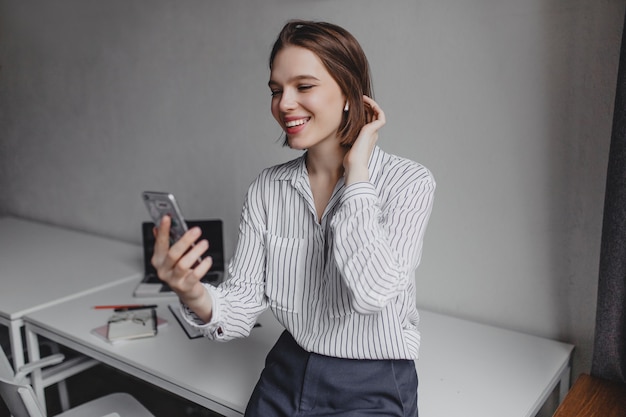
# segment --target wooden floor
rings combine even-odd
[[[563,402],[559,407],[553,417],[622,417],[626,416],[626,385],[616,383],[588,375],[582,374],[577,380]]]

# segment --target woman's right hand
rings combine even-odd
[[[155,243],[154,252],[151,261],[157,272],[158,277],[167,284],[177,294],[181,301],[191,309],[205,322],[210,321],[212,310],[211,298],[200,281],[212,266],[212,257],[207,257],[198,262],[201,256],[209,247],[208,241],[203,239],[193,245],[201,236],[201,230],[197,227],[190,229],[176,242],[170,248],[170,240],[169,236],[171,221],[170,216],[164,216],[161,221],[159,227],[155,229]]]

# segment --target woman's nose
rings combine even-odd
[[[279,107],[280,110],[283,111],[293,110],[297,105],[297,101],[296,100],[295,95],[293,92],[286,89],[282,93],[280,98]]]

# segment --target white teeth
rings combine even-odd
[[[308,120],[308,118],[302,118],[304,119],[292,120],[294,121],[285,122],[285,126],[289,128],[301,125],[307,122]]]

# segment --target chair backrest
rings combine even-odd
[[[13,417],[45,417],[32,388],[30,385],[16,383],[0,377],[0,395],[5,403],[10,412]]]
[[[13,417],[44,417],[43,413],[31,386],[25,383],[21,383],[15,380],[15,374],[7,357],[2,348],[0,348],[0,395]]]

